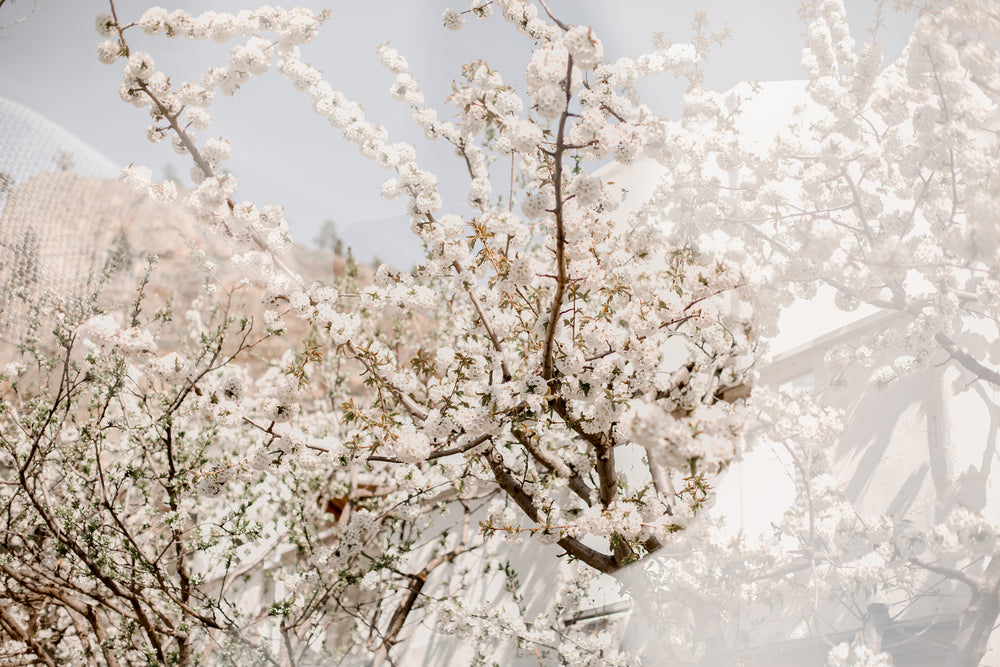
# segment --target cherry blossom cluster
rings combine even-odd
[[[998,246],[992,212],[996,206],[994,170],[988,165],[996,147],[995,120],[998,113],[995,64],[999,57],[992,41],[1000,27],[986,2],[921,13],[902,57],[885,67],[878,41],[855,48],[842,1],[821,2],[809,24],[802,64],[808,78],[803,104],[788,125],[762,145],[727,107],[716,102],[690,110],[690,123],[716,128],[712,138],[689,137],[701,166],[679,170],[673,154],[657,157],[669,171],[658,206],[675,223],[681,236],[722,230],[733,239],[725,251],[732,261],[758,256],[758,271],[773,288],[772,304],[786,302],[791,294],[811,299],[819,286],[833,292],[836,307],[849,312],[864,304],[900,314],[891,325],[863,345],[835,351],[830,359],[838,374],[855,363],[867,367],[878,386],[920,371],[945,354],[979,377],[1000,378],[989,372],[1000,359],[968,355],[959,333],[973,322],[990,329],[996,314],[994,271]],[[722,189],[718,167],[738,181],[735,191]],[[895,357],[885,363],[883,349]]]
[[[489,549],[525,543],[607,575],[639,561],[688,604],[710,583],[710,597],[766,604],[785,594],[804,610],[817,591],[862,595],[889,569],[907,578],[916,565],[899,556],[903,528],[871,517],[861,526],[821,450],[831,447],[837,421],[802,397],[750,396],[759,336],[772,332],[779,308],[825,275],[843,307],[859,301],[895,304],[910,317],[902,331],[885,329],[871,349],[906,343],[909,354],[892,361],[904,373],[920,368],[970,294],[990,293],[982,258],[954,267],[956,245],[944,232],[967,221],[961,178],[989,179],[981,160],[931,172],[921,165],[949,122],[969,145],[985,138],[981,109],[962,109],[972,70],[989,75],[988,40],[939,68],[947,12],[922,18],[915,37],[924,47],[883,72],[874,47],[856,55],[839,2],[822,2],[807,33],[808,92],[823,118],[788,130],[763,152],[749,146],[738,125],[739,104],[696,86],[704,43],[660,43],[650,55],[607,61],[596,29],[563,24],[541,3],[476,0],[467,12],[445,11],[444,27],[457,30],[468,16],[506,20],[536,43],[525,60],[526,89],[520,91],[484,60],[463,66],[446,120],[428,102],[404,55],[385,45],[375,54],[392,76],[388,94],[405,105],[428,139],[450,142],[469,177],[466,206],[446,208],[436,175],[421,167],[415,147],[398,142],[300,55],[299,46],[313,39],[325,14],[267,8],[235,15],[148,10],[136,25],[148,34],[234,42],[227,63],[175,88],[148,55],[129,51],[127,26],[112,15],[99,18],[101,60],[124,62],[122,98],[151,112],[150,141],[168,140],[193,161],[191,190],[153,183],[140,168],[125,177],[157,198],[180,202],[238,253],[231,262],[261,292],[267,336],[309,331],[263,368],[205,368],[193,354],[150,347],[139,331],[97,318],[81,329],[95,344],[120,351],[158,386],[197,386],[191,409],[227,437],[222,460],[205,461],[194,474],[199,494],[225,499],[254,483],[283,504],[305,492],[333,518],[323,530],[288,521],[289,538],[307,558],[274,564],[281,590],[271,616],[326,627],[330,596],[356,611],[350,652],[395,653],[405,623],[424,612],[443,631],[476,638],[482,651],[500,641],[555,650],[567,664],[628,664],[634,657],[614,651],[611,634],[568,631],[557,615],[530,619],[514,585],[510,604],[483,610],[449,588],[447,573],[466,572]],[[381,265],[363,282],[352,274],[330,284],[306,284],[280,258],[289,241],[281,209],[238,200],[236,177],[219,170],[231,151],[225,139],[196,139],[210,128],[213,95],[229,95],[273,67],[363,156],[391,172],[381,194],[402,199],[426,258],[412,272]],[[759,442],[790,454],[803,493],[780,527],[808,556],[796,559],[780,537],[746,548],[703,517],[717,477]],[[605,159],[632,165],[643,157],[660,163],[667,171],[656,196],[631,217],[621,213],[627,194],[597,165]],[[682,120],[674,122],[654,114],[633,92],[638,78],[664,73],[689,79]],[[663,627],[698,660],[697,621],[686,611]],[[754,577],[754,566],[797,568],[809,570],[779,593]],[[953,533],[988,550],[991,532],[972,519],[958,517]],[[897,119],[882,100],[904,79],[913,112]],[[913,302],[910,269],[946,289]],[[655,553],[687,551],[701,558],[665,564]],[[743,566],[735,576],[717,565],[742,551]],[[424,585],[443,601],[417,613]],[[989,200],[968,205],[968,216],[987,215]],[[853,363],[849,351],[837,351],[837,365]],[[230,554],[240,545],[226,541],[215,553]],[[490,169],[500,158],[513,169]]]

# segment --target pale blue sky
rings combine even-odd
[[[227,164],[241,182],[238,198],[283,205],[295,240],[310,243],[325,219],[333,219],[363,259],[376,255],[402,264],[414,257],[414,245],[403,237],[406,224],[401,200],[390,202],[378,197],[379,184],[391,175],[363,158],[327,122],[312,113],[309,98],[273,73],[247,85],[235,98],[216,98],[210,136],[222,135],[233,143],[233,159]],[[444,143],[428,143],[409,119],[408,108],[388,96],[393,77],[378,64],[375,47],[388,41],[407,58],[431,105],[440,110],[462,63],[484,57],[512,83],[520,83],[531,43],[497,17],[484,22],[471,19],[459,33],[441,28],[440,13],[448,6],[465,9],[467,4],[436,0],[318,0],[308,6],[331,9],[335,13],[314,42],[303,49],[304,58],[323,71],[328,82],[365,106],[369,120],[387,126],[392,140],[415,143],[422,165],[440,174],[445,207],[461,212],[465,196],[465,172]],[[120,165],[145,164],[161,174],[168,163],[186,179],[188,165],[167,144],[153,145],[144,140],[147,115],[119,101],[120,66],[99,64],[95,49],[100,40],[93,27],[96,14],[107,8],[106,0],[37,0],[37,11],[24,22],[0,30],[0,96],[23,104],[66,128]],[[637,55],[650,49],[653,31],[660,30],[677,42],[687,39],[693,10],[705,10],[713,27],[728,23],[734,38],[712,54],[705,66],[707,86],[723,91],[744,80],[782,80],[800,78],[801,31],[796,0],[619,0],[551,0],[550,7],[567,22],[592,24],[604,43],[606,56]],[[197,78],[206,67],[226,62],[226,46],[146,37],[135,30],[132,46],[150,52],[175,83]],[[679,85],[664,76],[647,82],[641,92],[649,105],[672,116],[679,108]],[[883,34],[888,58],[901,52],[912,19],[890,11]],[[854,38],[864,40],[876,6],[871,0],[847,0]],[[169,9],[234,11],[250,5],[240,0],[182,0],[163,4]],[[0,25],[19,19],[32,7],[32,0],[7,1],[0,9]],[[118,0],[115,4],[123,20],[135,20],[153,1]]]

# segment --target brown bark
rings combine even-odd
[[[501,454],[494,447],[486,452],[486,458],[497,481],[504,490],[532,520],[538,522],[541,517],[531,497],[523,488],[508,468],[504,465]],[[600,552],[585,545],[577,539],[570,537],[563,537],[556,543],[571,555],[597,570],[609,574],[619,569],[622,565],[614,557]]]

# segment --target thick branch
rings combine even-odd
[[[430,454],[427,458],[428,461],[459,453],[463,453],[475,448],[489,440],[491,436],[488,434],[484,434],[467,443],[449,448],[435,451]],[[391,463],[404,463],[401,461],[392,457],[376,456],[365,457],[365,461],[375,461]]]
[[[86,613],[86,619],[90,624],[98,641],[106,661],[109,667],[119,667],[120,663],[114,651],[107,641],[108,637],[106,629],[95,608],[88,607]]]
[[[935,340],[942,346],[952,359],[956,360],[960,364],[979,378],[996,386],[1000,386],[1000,372],[985,366],[966,351],[962,349],[950,338],[941,332],[935,335]]]
[[[994,555],[984,573],[979,587],[973,589],[968,606],[962,615],[958,631],[945,662],[945,667],[963,667],[981,664],[986,652],[1000,613],[1000,558]]]
[[[511,432],[522,446],[540,463],[559,477],[568,480],[569,488],[590,506],[593,502],[593,491],[575,471],[558,455],[547,451],[541,447],[536,434],[517,427],[512,426]]]
[[[552,156],[554,164],[553,183],[555,194],[555,207],[554,212],[556,228],[556,286],[549,312],[544,344],[543,356],[542,377],[550,381],[554,375],[554,341],[568,278],[566,271],[565,249],[566,239],[563,212],[562,181],[563,171],[562,159],[565,148],[564,141],[566,123],[569,116],[569,105],[572,94],[571,86],[573,63],[572,57],[568,57],[564,90],[566,101],[566,105],[559,119],[555,148]]]
[[[564,399],[560,396],[554,399],[551,403],[553,409],[576,434],[594,447],[597,462],[595,468],[599,477],[599,490],[602,503],[606,508],[617,496],[617,475],[615,467],[613,447],[614,443],[610,435],[602,433],[589,433],[584,430],[578,419],[573,418]]]
[[[486,451],[486,457],[494,476],[501,487],[515,502],[529,518],[536,522],[540,523],[540,515],[532,497],[528,494],[503,462],[500,452],[494,447]],[[571,555],[597,570],[609,574],[619,569],[620,565],[613,556],[604,554],[585,545],[577,539],[570,537],[563,537],[556,543]]]
[[[55,667],[56,664],[44,646],[33,637],[7,610],[5,606],[0,605],[0,624],[6,629],[9,634],[13,636],[30,647],[32,652],[37,656],[39,661],[51,667]]]
[[[910,558],[909,562],[917,567],[965,584],[975,591],[979,590],[982,582],[962,571],[954,569],[927,563],[915,558]]]
[[[405,599],[395,611],[385,632],[380,652],[387,651],[398,642],[398,636],[409,614],[412,610],[424,586],[427,582],[430,574],[441,565],[451,562],[458,556],[469,549],[465,547],[461,547],[452,550],[433,559],[418,573],[409,575],[411,582]]]
[[[471,536],[469,507],[466,511],[462,524],[461,538],[456,546],[451,550],[434,558],[418,573],[406,575],[410,578],[411,582],[407,595],[394,613],[383,636],[383,640],[375,654],[374,664],[379,665],[384,658],[388,658],[388,651],[399,641],[398,637],[408,616],[414,607],[424,586],[432,572],[440,566],[451,562],[460,555],[474,548],[469,546]]]

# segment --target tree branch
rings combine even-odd
[[[966,351],[962,349],[949,337],[942,333],[935,334],[935,339],[944,349],[948,353],[950,357],[956,361],[979,378],[1000,387],[1000,372],[985,366]]]
[[[540,446],[537,434],[512,426],[511,431],[520,444],[540,463],[559,477],[568,480],[569,487],[589,506],[593,505],[594,490],[588,486],[581,476],[577,473],[558,455],[547,451]]]
[[[32,636],[9,612],[6,606],[0,604],[0,624],[11,634],[30,647],[33,653],[37,656],[39,661],[51,667],[55,667],[56,664],[45,647]]]
[[[566,124],[569,116],[569,105],[572,95],[571,87],[573,63],[572,56],[568,56],[564,88],[566,105],[560,116],[553,156],[553,185],[555,193],[555,207],[554,212],[556,227],[556,261],[557,267],[555,292],[550,306],[543,351],[542,377],[546,380],[551,380],[554,376],[554,341],[567,282],[565,251],[566,237],[563,216],[562,178],[563,174],[562,156],[565,149],[564,141]]]
[[[945,577],[965,584],[975,591],[979,590],[983,582],[982,582],[962,571],[933,564],[922,561],[916,558],[911,558],[907,561],[920,568]]]
[[[528,517],[537,523],[541,523],[541,517],[532,497],[528,494],[503,462],[501,453],[495,447],[491,447],[486,453],[486,457],[494,476],[501,487],[525,513]],[[570,537],[563,537],[556,542],[571,555],[593,568],[610,575],[621,567],[615,557],[600,552],[585,545],[577,539]]]

